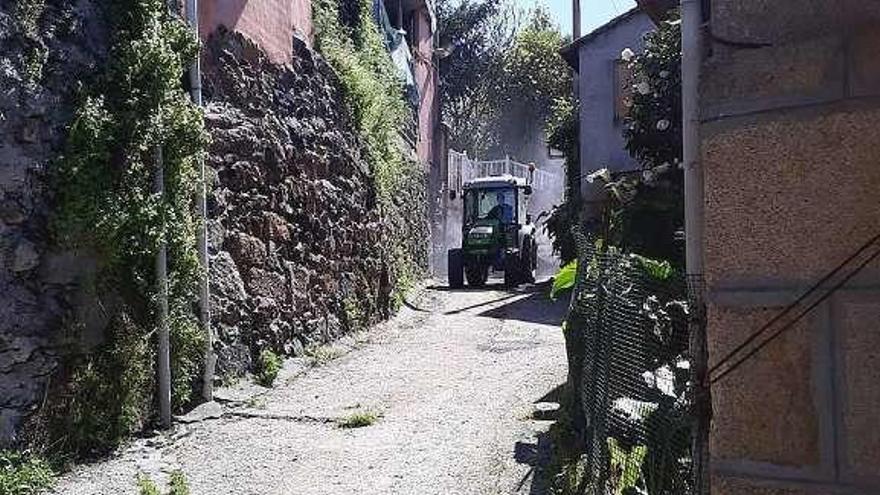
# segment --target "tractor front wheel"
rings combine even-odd
[[[484,286],[488,278],[488,266],[477,264],[468,264],[465,269],[465,273],[468,285],[472,287],[480,287]]]
[[[508,255],[505,260],[504,273],[504,282],[505,286],[510,288],[515,287],[522,281],[521,263],[519,257],[520,256]]]

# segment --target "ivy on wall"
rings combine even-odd
[[[412,165],[401,150],[400,137],[405,125],[408,111],[404,97],[402,81],[396,72],[378,29],[372,17],[372,2],[368,0],[318,0],[313,3],[314,22],[316,27],[318,48],[338,73],[359,134],[364,138],[371,168],[375,177],[378,199],[387,205],[400,183],[400,179]]]
[[[99,265],[90,290],[109,316],[103,344],[98,349],[74,352],[67,367],[68,389],[60,398],[59,413],[50,423],[52,439],[65,450],[84,455],[110,447],[144,425],[153,415],[156,309],[156,282],[153,271],[154,257],[161,243],[168,244],[173,406],[178,409],[188,402],[201,366],[202,338],[194,312],[199,268],[195,241],[197,220],[193,213],[193,197],[198,184],[197,163],[207,143],[200,110],[191,103],[181,83],[187,65],[198,53],[198,42],[184,22],[168,11],[165,0],[115,0],[104,8],[112,29],[109,60],[96,84],[84,90],[54,180],[57,204],[53,227],[57,243],[98,260]],[[162,197],[152,192],[156,165],[153,157],[155,148],[162,147],[165,191]],[[78,323],[69,324],[75,333]]]
[[[364,141],[378,200],[378,206],[391,231],[389,251],[394,289],[392,303],[399,304],[405,290],[419,278],[418,256],[404,240],[393,236],[422,219],[412,218],[413,210],[422,210],[418,215],[425,218],[426,198],[418,193],[426,191],[425,174],[416,163],[405,154],[402,136],[407,125],[413,125],[409,118],[410,110],[404,94],[403,82],[393,64],[373,17],[373,2],[369,0],[317,0],[312,4],[318,49],[338,74],[350,110],[359,134]],[[417,203],[419,208],[410,208]]]

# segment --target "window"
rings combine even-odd
[[[614,62],[614,117],[615,121],[619,121],[623,119],[627,116],[629,109],[632,105],[633,86],[634,82],[633,74],[626,62],[617,58]]]

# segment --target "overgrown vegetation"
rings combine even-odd
[[[392,232],[386,252],[392,288],[389,304],[396,307],[404,294],[420,276],[418,256],[404,240],[394,236],[410,229],[416,220],[408,208],[415,204],[426,206],[425,193],[426,175],[404,150],[403,136],[413,131],[412,109],[406,101],[403,81],[392,62],[383,38],[373,18],[373,3],[369,0],[317,0],[312,3],[318,49],[338,73],[355,125],[364,141],[373,178],[379,208],[388,229]]]
[[[271,387],[278,375],[282,367],[283,363],[282,359],[271,350],[265,349],[260,354],[258,358],[256,379],[258,383],[266,387]]]
[[[22,64],[25,86],[29,89],[34,89],[42,78],[44,68],[48,55],[48,50],[40,35],[40,20],[46,7],[46,0],[17,0],[12,9],[12,16],[21,38],[26,47]]]
[[[371,167],[375,178],[378,198],[386,204],[391,201],[393,192],[397,189],[402,178],[408,174],[411,165],[405,157],[400,146],[400,136],[404,129],[409,112],[404,96],[403,84],[394,67],[372,16],[373,3],[368,0],[318,0],[313,3],[313,14],[317,35],[318,48],[339,74],[356,125],[365,142]]]
[[[559,429],[561,440],[575,446],[574,450],[557,449],[551,493],[583,493],[587,489],[617,494],[640,493],[648,494],[687,493],[690,480],[688,398],[687,316],[686,291],[681,273],[684,252],[677,238],[683,223],[681,152],[680,69],[680,29],[674,18],[646,37],[645,49],[640,55],[626,49],[622,55],[633,75],[633,102],[626,119],[627,150],[642,164],[641,173],[614,176],[607,170],[599,170],[584,179],[603,184],[610,199],[600,219],[587,227],[595,245],[582,239],[581,249],[593,248],[579,259],[584,264],[574,281],[570,277],[573,265],[567,265],[558,276],[556,291],[576,285],[583,288],[563,327],[569,362],[569,388],[593,391],[582,398],[573,395],[569,412],[581,417]],[[556,210],[549,222],[556,248],[573,258],[576,252],[571,227],[580,225],[579,206],[574,200]],[[577,153],[576,132],[571,111],[562,107],[549,132],[554,148]],[[572,192],[580,176],[568,175]],[[585,446],[569,443],[582,434]],[[644,356],[632,362],[631,355]]]
[[[54,474],[48,462],[41,458],[26,452],[0,451],[0,494],[7,495],[32,495],[50,487],[54,482]]]
[[[192,202],[199,179],[195,167],[207,143],[200,110],[191,104],[181,84],[186,65],[197,55],[197,41],[184,22],[170,12],[164,0],[115,0],[103,8],[112,30],[109,61],[96,83],[83,91],[54,180],[57,204],[53,227],[57,243],[99,260],[98,271],[91,284],[92,295],[110,316],[104,332],[106,342],[96,349],[73,349],[65,367],[67,384],[51,413],[49,442],[56,450],[82,456],[106,450],[147,423],[153,414],[154,352],[157,282],[154,276],[154,256],[163,242],[168,248],[173,407],[178,410],[189,401],[201,365],[202,339],[194,313],[199,265],[195,248],[196,221]],[[161,150],[164,173],[164,197],[153,193],[157,150]],[[76,333],[82,324],[72,321],[67,330]]]

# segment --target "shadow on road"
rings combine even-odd
[[[563,298],[555,301],[550,300],[545,291],[531,293],[528,297],[521,298],[504,305],[490,309],[478,315],[485,317],[514,320],[549,325],[560,325],[565,317],[569,302]]]
[[[515,494],[527,493],[522,489],[529,483],[528,495],[544,495],[550,493],[555,477],[560,474],[560,460],[553,457],[559,454],[554,443],[554,439],[566,438],[564,414],[561,409],[548,416],[540,419],[549,419],[553,421],[548,430],[536,433],[535,442],[517,441],[513,447],[513,457],[517,463],[530,466],[529,470],[518,483]],[[543,396],[536,399],[534,403],[548,402],[563,403],[566,385],[563,383],[546,392]]]

